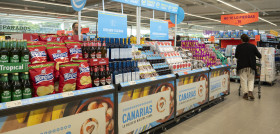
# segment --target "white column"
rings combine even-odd
[[[81,41],[82,40],[81,37],[81,11],[79,11],[78,14],[78,32],[79,40]]]
[[[141,28],[141,7],[137,7],[136,11],[137,9],[137,30],[136,28],[137,33],[136,31],[137,35],[136,34],[137,37],[137,44],[140,44],[140,40],[141,32],[140,34]]]
[[[174,47],[176,47],[176,43],[177,39],[176,40],[177,30],[177,14],[175,14],[175,29],[174,42]]]

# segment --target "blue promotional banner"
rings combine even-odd
[[[74,10],[77,11],[81,11],[84,7],[86,3],[86,0],[71,0],[71,4]]]
[[[168,29],[168,22],[166,21],[156,20],[150,19],[150,38],[153,40],[167,40],[169,39],[168,32],[169,34]]]
[[[99,37],[116,38],[127,38],[127,16],[125,15],[114,13],[105,12],[99,11],[98,14],[98,34]]]
[[[165,12],[177,14],[178,8],[179,6],[176,4],[162,0],[141,0],[141,7],[157,10]]]
[[[132,5],[136,6],[140,6],[141,4],[140,5],[140,0],[111,0],[114,1],[118,2]]]

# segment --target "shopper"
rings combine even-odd
[[[243,34],[241,37],[242,44],[238,45],[236,49],[235,57],[237,58],[237,70],[240,76],[241,87],[242,89],[244,94],[243,98],[247,100],[249,99],[254,100],[253,92],[254,86],[254,82],[256,67],[256,56],[261,59],[262,56],[255,45],[248,43],[250,39],[246,34]]]
[[[73,35],[78,35],[78,22],[74,22],[72,25]]]
[[[176,47],[181,47],[181,38],[178,34],[176,37]]]

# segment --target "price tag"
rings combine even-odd
[[[21,100],[17,100],[17,101],[6,102],[6,107],[9,108],[20,106],[22,106],[22,101]]]
[[[129,83],[129,85],[135,85],[136,83],[136,81],[131,81],[127,83]]]
[[[107,89],[112,89],[111,85],[107,85],[102,87],[104,88],[102,89],[109,90]]]
[[[67,92],[62,93],[62,97],[65,97],[63,98],[68,97],[74,96],[74,93],[71,91]]]
[[[165,76],[169,78],[173,76],[169,74]]]
[[[157,78],[156,77],[152,77],[149,79],[153,80],[157,80]]]

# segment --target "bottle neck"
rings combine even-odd
[[[24,74],[23,79],[25,80],[29,80],[29,75],[28,74]]]
[[[18,75],[13,75],[12,78],[13,81],[19,81]]]
[[[2,76],[2,77],[1,81],[4,82],[8,82],[8,76]]]

